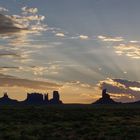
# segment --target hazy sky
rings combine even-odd
[[[31,92],[35,91],[44,93],[49,92],[51,97],[52,90],[59,90],[61,94],[61,99],[65,102],[90,103],[101,97],[101,88],[107,88],[111,96],[116,100],[127,102],[140,99],[140,35],[140,14],[140,0],[0,0],[0,95],[7,91],[10,97],[22,100],[26,97],[26,92]]]

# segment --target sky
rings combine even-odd
[[[49,93],[50,97],[52,96],[52,90],[59,90],[61,97],[64,103],[92,103],[101,97],[101,90],[106,87],[108,92],[115,101],[129,102],[133,101],[140,100],[140,27],[139,29],[140,21],[139,15],[140,11],[140,0],[84,0],[5,0],[0,0],[0,96],[3,96],[3,92],[8,92],[9,97],[19,100],[23,100],[27,97],[27,92],[32,92]]]

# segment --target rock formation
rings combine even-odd
[[[60,100],[60,96],[58,91],[53,91],[53,97],[54,98],[50,99],[49,103],[52,104],[61,104],[63,102]]]
[[[109,94],[107,94],[107,90],[105,89],[103,89],[102,92],[102,97],[93,103],[94,104],[119,104],[116,102],[112,99],[111,99]]]
[[[0,98],[0,104],[6,104],[6,105],[10,104],[11,105],[19,103],[17,102],[19,101],[15,100],[9,98],[7,93],[4,93],[4,96]]]
[[[60,100],[60,96],[58,91],[54,91],[53,94],[53,98],[49,100],[48,95],[49,94],[34,93],[27,93],[27,98],[23,101],[19,101],[11,99],[8,97],[7,93],[4,93],[4,96],[0,98],[0,104],[5,105],[10,104],[14,104],[12,105],[17,104],[28,104],[35,105],[39,104],[37,105],[53,104],[62,104],[62,101]]]

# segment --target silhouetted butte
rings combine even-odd
[[[111,99],[109,94],[107,94],[107,89],[103,89],[102,92],[102,97],[93,103],[94,104],[118,104],[118,102],[116,102],[112,99]]]

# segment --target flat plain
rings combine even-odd
[[[140,105],[77,105],[57,105],[35,106],[0,106],[0,140],[95,140],[140,140]]]

